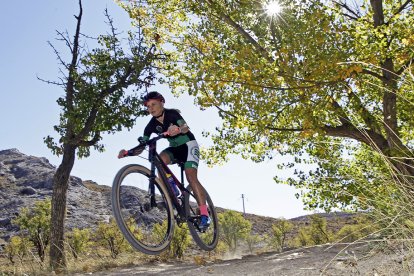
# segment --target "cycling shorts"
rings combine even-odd
[[[171,163],[180,163],[178,162],[184,163],[184,168],[192,168],[196,169],[198,168],[199,160],[199,154],[200,156],[199,148],[198,144],[196,140],[191,140],[184,144],[176,147],[170,147],[166,148],[163,152],[167,153],[170,157]]]

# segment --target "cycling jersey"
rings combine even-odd
[[[144,131],[144,140],[148,140],[153,132],[157,134],[161,132],[166,132],[171,125],[175,125],[180,127],[186,123],[182,117],[176,109],[164,109],[164,118],[163,123],[159,122],[155,117],[152,118],[146,127]],[[186,133],[182,133],[173,137],[167,137],[171,147],[177,147],[195,139],[194,135],[189,131]],[[157,129],[158,125],[162,127],[162,131],[158,131]]]
[[[192,132],[188,131],[187,133],[182,133],[172,137],[167,137],[169,143],[169,147],[163,151],[169,155],[171,161],[175,162],[179,161],[184,163],[184,168],[193,168],[197,169],[199,161],[199,148],[194,136]],[[159,122],[155,117],[152,118],[146,127],[144,131],[144,140],[149,140],[152,133],[166,132],[171,125],[182,126],[186,124],[186,123],[182,117],[176,109],[164,109],[164,118],[163,123]],[[159,128],[160,126],[162,130]]]

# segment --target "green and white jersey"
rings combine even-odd
[[[154,116],[150,121],[146,127],[144,131],[144,139],[148,141],[152,133],[158,134],[159,132],[157,129],[158,125],[162,127],[162,132],[166,132],[171,125],[182,126],[186,123],[180,114],[176,109],[164,109],[164,118],[163,123],[160,123]],[[177,147],[195,139],[195,136],[189,130],[187,133],[183,133],[172,137],[167,138],[171,147]]]

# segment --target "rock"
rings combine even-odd
[[[19,228],[12,224],[12,220],[17,217],[22,207],[32,208],[36,201],[50,198],[52,194],[53,178],[56,168],[45,158],[25,155],[16,149],[0,150],[0,239],[8,241],[9,237],[14,235]],[[85,186],[80,178],[72,175],[69,180],[69,185],[67,203],[68,214],[65,224],[68,229],[77,228],[95,228],[100,221],[107,221],[109,216],[111,216],[110,191],[110,187],[101,187],[96,184],[94,185],[100,189],[90,189]]]
[[[20,194],[23,195],[32,195],[36,194],[36,190],[32,187],[23,187],[25,188],[21,189]]]

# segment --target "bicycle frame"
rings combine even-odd
[[[159,171],[159,175],[163,180],[167,188],[169,195],[178,214],[176,218],[178,221],[183,222],[187,219],[186,216],[185,208],[180,202],[178,198],[175,194],[168,182],[166,178],[166,174],[170,174],[174,179],[177,186],[181,191],[183,195],[190,192],[185,188],[184,183],[183,167],[180,165],[181,173],[181,181],[179,181],[173,173],[168,167],[162,160],[160,156],[156,150],[156,143],[158,139],[163,138],[159,136],[155,138],[148,141],[149,151],[148,158],[151,164],[151,168],[150,169],[151,173],[150,178],[149,189],[151,200],[151,207],[156,207],[155,194],[155,188],[154,188],[156,176],[156,172],[155,172],[157,165],[162,168],[162,171]],[[182,198],[181,202],[185,202]]]

